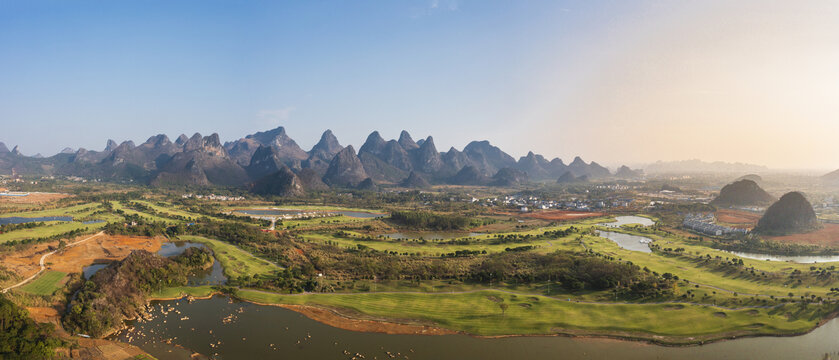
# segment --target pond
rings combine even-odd
[[[140,323],[128,322],[133,328],[116,333],[115,339],[135,345],[161,360],[189,359],[190,349],[215,359],[349,359],[358,352],[368,359],[522,359],[630,359],[759,359],[764,360],[789,359],[820,360],[839,353],[839,322],[835,319],[807,334],[794,337],[767,337],[738,339],[691,347],[665,347],[636,342],[601,339],[546,336],[495,338],[479,338],[466,335],[429,336],[425,335],[393,335],[347,331],[322,324],[287,309],[235,301],[225,297],[218,296],[205,300],[196,300],[191,303],[185,300],[152,302],[151,320]]]
[[[195,247],[202,248],[207,248],[204,244],[188,242],[186,241],[180,241],[176,242],[165,242],[162,244],[160,250],[156,253],[164,257],[171,257],[179,255],[183,253],[186,249]]]
[[[835,255],[831,256],[805,255],[799,256],[774,255],[755,253],[731,251],[725,251],[737,256],[749,259],[775,261],[785,262],[804,263],[804,264],[811,263],[839,262],[839,256]]]
[[[84,279],[88,280],[89,279],[97,272],[102,269],[108,266],[110,264],[104,263],[100,263],[102,264],[94,264],[87,266],[83,267],[83,275]]]
[[[214,258],[214,262],[211,268],[199,271],[195,274],[188,277],[188,286],[215,285],[221,285],[226,283],[227,279],[223,272],[223,268],[218,260]],[[162,256],[167,257],[173,257],[181,254],[189,248],[208,248],[203,244],[184,241],[178,242],[166,242],[162,244],[161,248],[157,253]]]
[[[607,222],[600,224],[609,227],[620,227],[624,225],[631,224],[639,224],[643,226],[651,226],[655,224],[653,220],[645,217],[637,216],[617,216],[614,222]]]
[[[436,232],[401,232],[382,235],[391,239],[419,239],[421,238],[427,240],[439,240],[461,238],[474,237],[484,235],[483,233],[467,232],[469,233],[459,232],[450,232],[440,231]]]
[[[330,214],[338,214],[355,218],[375,218],[384,216],[385,214],[369,212],[355,211],[329,211],[307,210],[279,209],[242,209],[234,211],[236,212],[248,215],[257,216],[308,216]]]
[[[608,239],[618,244],[622,248],[629,250],[647,253],[652,253],[649,245],[652,241],[652,239],[645,237],[614,232],[604,231],[599,231],[598,236]]]
[[[66,216],[55,216],[53,217],[35,217],[31,218],[23,217],[6,217],[0,218],[0,225],[17,224],[36,222],[59,221],[72,221],[74,217]]]

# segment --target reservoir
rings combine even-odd
[[[638,216],[619,216],[615,217],[616,221],[612,222],[600,223],[603,225],[610,227],[620,227],[624,225],[631,224],[639,224],[643,226],[651,226],[655,224],[655,222],[649,218]]]
[[[72,221],[74,218],[67,216],[56,216],[52,217],[36,217],[32,218],[20,217],[8,217],[0,218],[0,225],[15,224],[27,223],[34,222],[62,221]]]
[[[115,339],[133,344],[161,360],[188,359],[192,350],[215,359],[350,359],[357,353],[368,359],[432,359],[436,360],[485,359],[616,359],[759,359],[763,360],[788,359],[819,360],[839,354],[839,322],[835,319],[807,334],[794,337],[770,337],[748,338],[719,342],[701,346],[679,347],[666,347],[637,342],[590,338],[574,338],[550,336],[514,337],[489,339],[462,335],[429,336],[425,335],[395,335],[357,332],[340,329],[319,323],[293,311],[278,307],[257,305],[219,296],[209,299],[190,302],[183,300],[152,302],[152,320],[140,323],[130,322],[133,328],[116,334]]]
[[[629,250],[647,253],[652,253],[649,245],[652,241],[650,238],[639,236],[607,231],[599,231],[598,236],[609,239],[616,243],[622,248]]]

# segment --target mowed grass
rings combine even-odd
[[[60,271],[47,271],[28,284],[25,285],[20,289],[26,292],[37,295],[42,295],[47,296],[51,295],[60,288],[59,284],[67,274]]]
[[[90,231],[95,231],[105,226],[105,223],[84,224],[80,222],[48,222],[43,226],[27,229],[22,229],[0,234],[0,243],[18,240],[43,238],[69,232],[70,231],[87,228]]]
[[[495,234],[478,235],[470,237],[466,234],[462,237],[442,240],[429,240],[423,241],[415,239],[402,240],[385,237],[378,237],[371,240],[363,238],[361,233],[347,232],[351,237],[338,237],[331,233],[306,233],[298,235],[304,240],[319,243],[327,243],[346,248],[356,248],[359,244],[378,251],[405,253],[418,253],[425,256],[436,256],[461,250],[482,251],[489,253],[503,252],[508,248],[513,248],[521,246],[534,246],[537,252],[552,252],[558,250],[583,250],[574,239],[580,234],[572,234],[566,237],[551,239],[546,238],[530,240],[525,242],[513,242],[497,244],[492,244]],[[501,234],[540,235],[549,230],[562,229],[566,227],[552,227],[529,231],[506,233]],[[446,244],[447,241],[468,238],[473,243],[460,245]]]
[[[839,285],[839,281],[827,281],[798,285],[793,283],[785,285],[792,280],[781,281],[777,280],[762,281],[740,276],[730,275],[704,267],[698,266],[692,259],[685,256],[666,256],[654,253],[648,254],[622,249],[610,240],[586,235],[585,244],[596,251],[627,260],[660,273],[670,272],[690,281],[711,285],[742,293],[773,295],[779,297],[785,297],[791,292],[796,296],[813,294],[824,296],[830,292],[830,288]],[[740,258],[736,255],[702,245],[698,245],[679,236],[663,236],[632,231],[628,229],[608,229],[608,231],[615,231],[652,238],[662,248],[684,248],[686,254],[694,257],[709,255],[726,259]],[[774,261],[765,261],[742,258],[745,268],[753,267],[759,272],[790,274],[796,269],[804,273],[809,272],[811,266],[828,267],[837,263],[804,264]]]
[[[237,278],[241,276],[252,276],[255,274],[267,274],[284,268],[275,265],[248,252],[234,245],[218,240],[195,236],[180,236],[179,238],[182,240],[205,244],[214,252],[216,258],[222,265],[225,275],[229,278]]]
[[[623,249],[610,240],[593,236],[586,236],[584,241],[587,247],[597,252],[637,264],[642,267],[647,267],[651,270],[662,274],[668,272],[676,275],[680,278],[705,285],[709,285],[740,293],[771,295],[784,299],[790,291],[796,296],[811,294],[826,295],[830,286],[813,286],[807,287],[786,286],[780,281],[761,281],[741,276],[731,276],[722,272],[703,267],[697,267],[693,261],[684,257],[674,256],[666,256],[654,253],[645,253]],[[779,263],[771,264],[764,264],[769,262],[754,261],[755,268],[761,269],[763,265],[768,268],[775,268],[782,267],[788,272],[794,268],[798,268],[800,264]],[[729,258],[734,258],[734,255],[726,253]],[[710,252],[706,250],[703,254]]]
[[[83,204],[60,208],[36,211],[28,211],[4,214],[0,214],[0,217],[25,217],[29,218],[34,217],[72,216],[76,218],[86,216],[95,211],[100,209],[102,205],[98,203],[86,203]]]
[[[737,335],[757,335],[802,333],[815,327],[820,319],[830,311],[816,306],[786,305],[771,309],[749,308],[734,310],[704,305],[684,303],[652,304],[600,304],[571,302],[545,296],[526,294],[515,294],[494,290],[483,290],[458,294],[394,293],[312,294],[289,295],[242,289],[237,296],[245,300],[265,304],[289,304],[322,306],[352,310],[372,319],[437,325],[444,328],[479,335],[540,335],[560,333],[595,334],[612,334],[631,337],[654,338],[662,342],[687,343]],[[159,294],[169,298],[188,293],[194,296],[205,296],[213,292],[210,287],[196,288],[173,288]],[[507,304],[507,309],[502,312],[501,303]]]
[[[167,224],[176,224],[181,222],[181,221],[169,218],[162,217],[143,212],[137,211],[126,207],[122,204],[118,202],[112,202],[113,210],[121,210],[125,213],[131,215],[137,215],[150,221],[157,222],[163,222]]]
[[[206,215],[189,212],[185,210],[179,209],[174,205],[167,203],[163,203],[167,205],[165,206],[158,205],[158,202],[147,201],[141,200],[132,200],[135,202],[148,206],[158,212],[166,215],[167,216],[179,216],[190,219],[196,220],[202,217],[206,217],[216,221],[229,222],[230,220],[215,217]]]

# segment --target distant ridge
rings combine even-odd
[[[672,173],[753,173],[765,172],[769,170],[766,166],[734,162],[736,163],[723,162],[719,161],[713,162],[707,162],[696,159],[691,160],[675,161],[664,162],[660,161],[644,166],[644,171],[649,174]]]
[[[381,185],[420,188],[446,184],[512,187],[526,186],[530,182],[554,183],[565,174],[561,181],[583,182],[598,179],[623,179],[641,177],[643,172],[622,166],[615,175],[595,161],[587,162],[577,155],[569,164],[558,158],[548,159],[531,151],[517,160],[487,140],[471,141],[461,150],[453,148],[443,152],[439,151],[432,135],[416,141],[406,130],[401,131],[397,139],[387,139],[374,130],[357,152],[353,146],[343,147],[331,130],[325,130],[317,144],[306,152],[289,136],[283,126],[222,143],[217,133],[206,137],[198,133],[191,136],[181,134],[173,141],[165,134],[154,135],[138,146],[131,140],[119,143],[109,139],[102,151],[68,147],[58,154],[44,158],[24,156],[16,145],[11,151],[0,142],[0,174],[10,174],[13,170],[20,175],[44,175],[77,176],[105,181],[130,182],[155,186],[212,186],[235,187],[265,194],[297,196],[302,191],[317,191],[332,187],[354,189],[378,189]]]

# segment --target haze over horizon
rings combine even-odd
[[[342,143],[359,146],[373,129],[393,139],[405,128],[416,140],[432,134],[439,150],[461,149],[471,140],[488,140],[517,158],[530,151],[569,161],[576,155],[610,166],[690,159],[751,163],[786,169],[837,169],[835,135],[839,130],[839,3],[828,1],[797,3],[777,1],[633,2],[538,1],[533,3],[434,0],[418,2],[356,2],[341,4],[246,2],[77,2],[9,1],[0,3],[0,117],[3,125],[0,140],[10,146],[20,145],[25,154],[53,155],[65,147],[101,150],[108,138],[141,142],[153,134],[218,133],[226,142],[281,125],[307,151],[330,128]]]

